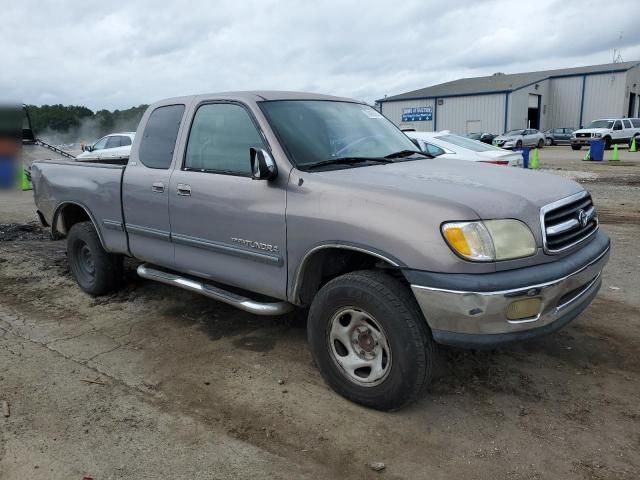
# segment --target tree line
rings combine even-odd
[[[111,111],[104,109],[94,112],[85,106],[65,105],[57,104],[40,106],[30,105],[26,106],[31,121],[31,125],[36,137],[54,143],[91,142],[107,134],[119,131],[135,131],[140,120],[148,105],[142,105],[123,110],[117,110]]]

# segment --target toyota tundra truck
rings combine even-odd
[[[59,161],[35,162],[31,170],[38,215],[54,238],[66,237],[69,267],[82,291],[98,296],[116,289],[123,280],[123,257],[138,259],[137,273],[144,278],[199,293],[256,315],[282,315],[295,308],[308,309],[307,331],[310,351],[325,381],[342,396],[366,406],[384,410],[395,410],[411,402],[432,379],[437,343],[470,348],[489,347],[536,338],[564,327],[590,304],[601,286],[601,273],[610,253],[610,240],[600,228],[592,198],[579,184],[561,177],[522,169],[504,169],[488,164],[434,158],[418,150],[409,138],[374,108],[354,100],[313,94],[269,91],[214,94],[172,98],[151,105],[142,118],[127,165]]]

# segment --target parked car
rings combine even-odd
[[[493,141],[493,145],[501,148],[510,149],[520,149],[524,147],[532,147],[543,148],[545,144],[545,135],[536,129],[515,129],[509,131],[502,135],[496,137]]]
[[[592,139],[602,139],[605,143],[605,149],[609,149],[614,144],[622,144],[626,143],[630,145],[634,139],[640,135],[640,122],[635,121],[639,119],[617,118],[619,119],[600,119],[592,121],[587,128],[579,129],[574,132],[570,142],[573,150],[579,150],[583,146],[589,146]]]
[[[490,144],[492,144],[493,140],[493,139],[498,135],[485,132],[486,133],[470,133],[466,135],[470,139],[479,141],[483,143]]]
[[[417,141],[421,150],[435,157],[464,160],[513,166],[522,165],[523,159],[522,154],[517,152],[513,152],[489,145],[464,137],[453,134],[447,131],[441,132],[405,132],[409,137]]]
[[[106,135],[91,145],[87,145],[83,147],[83,153],[77,156],[75,160],[82,161],[104,161],[118,163],[126,162],[130,154],[132,144],[135,138],[135,132],[123,132]]]
[[[259,315],[282,315],[295,307],[308,308],[307,334],[313,360],[329,385],[350,400],[382,410],[398,409],[415,399],[432,378],[436,343],[472,347],[484,347],[531,339],[562,329],[589,305],[601,286],[601,273],[609,256],[610,240],[600,228],[590,195],[580,184],[559,176],[518,168],[500,169],[482,163],[438,158],[419,152],[408,137],[378,112],[360,101],[314,94],[265,91],[191,96],[168,99],[151,105],[142,117],[127,165],[35,161],[32,168],[34,196],[39,216],[55,238],[66,237],[69,268],[80,287],[90,295],[106,294],[121,285],[123,256],[139,259],[139,276],[195,292]]]
[[[545,138],[545,145],[548,146],[562,144],[570,144],[571,138],[575,129],[571,128],[552,128],[554,129],[549,129],[544,132]]]

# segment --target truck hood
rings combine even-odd
[[[612,130],[609,129],[603,128],[586,128],[582,129],[579,129],[573,132],[574,137],[576,133],[588,133],[590,134],[595,133],[599,133],[603,134],[608,133]]]
[[[366,190],[365,194],[375,197],[380,190],[392,191],[393,195],[411,197],[425,202],[425,208],[435,208],[439,205],[457,205],[463,211],[474,211],[480,219],[505,218],[518,218],[532,225],[539,224],[539,209],[545,205],[583,190],[577,182],[555,175],[518,168],[448,159],[426,159],[314,173],[330,183]]]

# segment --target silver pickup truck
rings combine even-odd
[[[171,98],[151,105],[140,122],[127,166],[70,162],[36,162],[31,169],[39,218],[55,238],[66,237],[70,269],[81,288],[91,295],[105,294],[121,284],[123,256],[139,259],[139,276],[199,293],[258,315],[282,315],[295,307],[308,308],[308,340],[313,357],[327,383],[345,397],[370,407],[386,410],[398,409],[415,398],[431,378],[437,343],[474,348],[526,340],[553,332],[566,325],[588,306],[601,286],[601,273],[610,253],[610,239],[600,230],[591,197],[578,183],[554,175],[463,161],[437,159],[419,151],[409,138],[373,108],[351,99],[290,92],[240,92]]]

